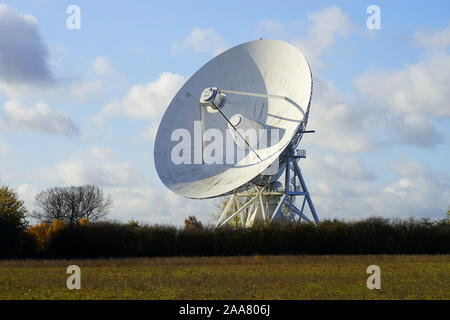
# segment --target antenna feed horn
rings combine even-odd
[[[206,108],[209,113],[214,113],[218,112],[218,109],[223,107],[225,100],[225,94],[221,92],[218,88],[214,87],[209,87],[204,89],[200,97],[200,105],[202,106],[206,106]]]

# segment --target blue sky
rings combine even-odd
[[[302,144],[309,154],[302,166],[320,217],[356,218],[374,215],[390,217],[443,217],[450,202],[450,89],[450,32],[449,5],[447,1],[410,2],[406,1],[230,1],[219,7],[208,1],[183,2],[67,1],[3,1],[0,7],[0,181],[17,189],[31,211],[35,193],[50,186],[92,183],[102,186],[116,202],[110,217],[124,222],[132,218],[149,223],[167,223],[181,225],[188,215],[195,215],[206,222],[214,209],[213,200],[202,201],[185,199],[168,191],[157,178],[153,162],[153,140],[158,123],[173,94],[189,76],[216,54],[235,45],[262,37],[285,40],[299,47],[310,62],[314,78],[314,92],[309,127],[318,131],[315,135],[305,137]],[[66,27],[67,7],[73,4],[81,8],[81,30],[70,30]],[[381,9],[381,30],[368,30],[366,8],[374,3]]]

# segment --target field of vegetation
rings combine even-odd
[[[446,299],[450,299],[450,255],[323,255],[319,256],[303,255],[263,256],[256,255],[241,257],[183,257],[155,258],[90,259],[82,260],[8,260],[0,261],[0,299]],[[78,265],[81,269],[81,290],[69,290],[66,286],[67,277],[66,268],[70,265]],[[369,290],[365,284],[369,275],[365,271],[369,265],[379,265],[381,270],[381,290]]]

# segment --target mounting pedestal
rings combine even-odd
[[[258,223],[278,222],[280,223],[299,222],[303,219],[308,222],[313,222],[304,214],[305,204],[308,204],[313,219],[316,224],[320,222],[304,180],[297,159],[306,157],[305,150],[300,150],[295,154],[287,155],[285,160],[277,173],[274,177],[279,177],[284,173],[284,184],[283,188],[279,188],[280,183],[277,180],[269,182],[266,186],[256,186],[248,191],[232,194],[227,203],[216,225],[216,229],[225,225],[232,219],[240,215],[245,226],[250,227]],[[300,209],[295,206],[295,197],[303,197],[303,201]],[[235,213],[229,213],[234,204]],[[240,198],[244,198],[246,203],[239,201]]]

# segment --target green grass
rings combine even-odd
[[[26,260],[0,261],[0,299],[446,299],[450,299],[450,255],[386,255],[356,256],[344,255],[342,256],[280,256],[161,258],[109,259],[75,260]],[[78,265],[81,269],[81,290],[69,290],[66,286],[66,267],[72,264]],[[372,264],[379,265],[381,269],[381,290],[369,290],[366,286],[367,277],[366,268]]]

